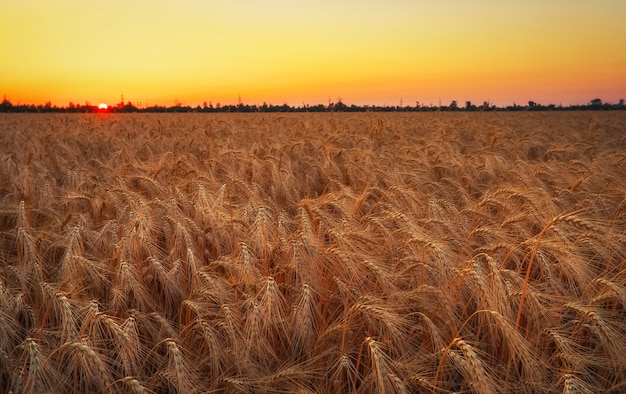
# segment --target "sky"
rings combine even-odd
[[[626,0],[529,0],[521,1],[481,0],[358,0],[247,0],[225,1],[199,0],[19,0],[0,3],[0,93],[13,103],[41,104],[50,101],[53,105],[117,103],[122,99],[142,106],[184,104],[237,104],[240,98],[244,104],[327,104],[341,99],[345,104],[368,105],[433,105],[470,102],[480,105],[485,101],[498,105],[526,104],[531,100],[541,104],[585,104],[595,97],[614,104],[626,96]]]

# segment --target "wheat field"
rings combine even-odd
[[[15,393],[536,393],[626,392],[626,112],[613,112],[228,114],[0,115],[0,389]]]

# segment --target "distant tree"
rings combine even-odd
[[[331,105],[331,109],[337,111],[345,111],[347,107],[347,105],[342,102],[342,98],[340,97],[338,97],[336,103],[332,103]]]
[[[124,112],[128,113],[133,112],[137,112],[137,109],[130,101],[118,108],[116,112]]]
[[[600,110],[626,110],[625,99],[620,99],[617,104],[604,103],[598,98],[591,100],[586,104],[565,106],[552,104],[542,105],[532,101],[528,101],[528,106],[521,106],[515,103],[511,106],[499,107],[485,100],[482,105],[476,106],[469,101],[465,101],[465,107],[459,107],[457,100],[452,100],[449,105],[426,105],[415,100],[415,106],[379,105],[346,105],[339,96],[336,102],[329,101],[328,105],[321,104],[310,105],[303,102],[301,106],[291,106],[286,103],[282,105],[275,105],[264,102],[260,105],[248,105],[241,102],[234,105],[222,105],[218,102],[214,108],[212,101],[206,101],[195,107],[184,105],[176,99],[174,105],[167,107],[161,106],[135,105],[130,102],[121,102],[114,106],[109,107],[110,112],[326,112],[331,111],[348,112],[359,112],[363,111],[374,112],[405,111],[453,111],[457,110],[474,111],[478,110],[485,111],[505,110],[510,111],[530,110],[535,111],[560,110],[579,110],[583,109]],[[98,112],[98,107],[94,106],[87,102],[83,105],[70,102],[67,106],[61,107],[54,105],[49,101],[44,104],[35,105],[31,104],[21,104],[13,105],[5,95],[0,104],[0,112],[64,112],[68,113],[77,112]]]
[[[13,105],[12,104],[7,98],[5,95],[3,98],[3,100],[0,104],[0,111],[3,112],[7,112],[12,109]]]

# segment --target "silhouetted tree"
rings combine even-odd
[[[617,104],[604,103],[598,98],[594,99],[583,105],[571,105],[564,107],[560,104],[541,105],[533,101],[528,101],[528,106],[521,106],[514,103],[512,106],[498,107],[485,100],[481,106],[477,106],[466,100],[464,107],[459,107],[457,100],[452,100],[449,105],[435,105],[424,106],[419,101],[415,101],[415,106],[365,105],[360,106],[352,104],[347,106],[339,96],[336,103],[329,100],[328,105],[321,104],[310,105],[303,102],[301,106],[291,106],[287,104],[277,105],[269,104],[265,102],[261,105],[247,105],[242,102],[232,105],[222,105],[218,102],[215,107],[210,100],[194,107],[184,105],[176,99],[173,106],[150,106],[138,107],[129,102],[121,102],[113,107],[109,107],[109,112],[232,112],[327,112],[331,111],[346,112],[365,112],[416,111],[497,111],[501,110],[510,111],[530,110],[535,111],[560,110],[626,110],[624,99],[620,99]],[[88,101],[83,105],[70,102],[66,107],[58,107],[49,101],[42,105],[24,104],[13,105],[4,95],[4,99],[0,103],[0,112],[51,112],[80,113],[99,112],[97,106],[90,105]]]
[[[3,100],[0,104],[0,111],[3,112],[7,112],[11,110],[13,106],[12,103],[8,100],[6,96],[4,96]]]
[[[343,111],[348,107],[342,102],[342,98],[338,98],[336,103],[332,106],[332,109],[336,111]]]
[[[593,108],[598,108],[602,106],[602,100],[599,98],[595,98],[590,101],[590,106]]]

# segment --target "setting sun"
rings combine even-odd
[[[109,106],[105,103],[101,103],[98,105],[98,109],[102,110],[106,110],[108,107]]]

